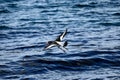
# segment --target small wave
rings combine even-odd
[[[43,45],[35,45],[31,46],[27,46],[17,47],[9,50],[20,50],[18,49],[23,50],[27,49],[36,48],[43,47]]]
[[[3,13],[10,13],[10,11],[6,9],[4,9],[0,10],[1,15]]]
[[[19,80],[38,80],[35,78],[22,78]]]
[[[119,54],[120,52],[118,51],[86,51],[88,52],[76,53],[72,54],[60,55],[58,56],[61,57],[67,58],[74,57],[85,57],[83,58],[88,57],[90,57],[102,55],[104,54],[105,55],[109,54],[107,55]]]
[[[22,21],[31,21],[33,19],[24,18],[22,18],[18,20]]]
[[[5,75],[13,73],[12,72],[11,70],[6,70],[2,69],[4,70],[0,69],[0,76],[4,76]]]
[[[112,15],[116,16],[120,16],[120,13],[116,12],[118,13],[113,13]]]
[[[17,8],[17,4],[15,3],[11,3],[6,5],[8,6],[6,7],[13,8]]]
[[[0,34],[0,38],[2,39],[7,38],[9,37],[5,34]]]
[[[0,3],[12,2],[20,1],[22,0],[0,0]]]
[[[1,30],[6,30],[11,29],[13,28],[6,26],[2,26],[1,24],[0,29]]]
[[[13,76],[9,75],[11,76],[7,76],[2,79],[16,79],[20,77],[15,75]]]
[[[38,55],[32,57],[32,56],[23,57],[23,60],[19,60],[18,63],[22,64],[22,66],[27,67],[33,67],[46,68],[52,70],[80,70],[85,68],[83,67],[87,67],[92,66],[92,68],[93,70],[96,66],[101,67],[117,66],[120,66],[119,62],[120,64],[120,62],[117,58],[118,57],[113,56],[113,58],[116,58],[115,60],[111,60],[111,57],[103,56],[104,57],[100,56],[95,56],[91,53],[93,55],[93,56],[87,56],[73,55],[75,56],[69,55],[71,56],[66,55],[68,58],[72,56],[72,57],[76,57],[74,56],[78,57],[78,56],[82,59],[78,59],[72,60],[74,59],[70,60],[72,59],[65,59],[63,60],[59,59],[47,58],[43,58],[47,56],[36,56]],[[108,52],[109,54],[114,52]],[[103,54],[106,54],[104,51]],[[103,52],[99,52],[100,54]],[[80,57],[84,57],[84,59],[82,58]],[[90,55],[90,53],[88,54],[89,55]]]
[[[120,26],[120,23],[119,22],[115,22],[113,23],[99,23],[100,25],[107,26]]]
[[[88,8],[86,7],[90,8],[93,7],[91,8],[97,7],[95,5],[83,4],[76,4],[72,6],[74,7],[72,8]]]
[[[34,5],[33,7],[35,8],[44,9],[47,7],[44,5]]]
[[[36,33],[38,32],[34,32],[26,31],[16,31],[18,32],[13,31],[12,33],[12,31],[7,34],[31,34]]]
[[[8,66],[4,65],[0,65],[0,68],[8,68]]]

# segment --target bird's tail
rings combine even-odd
[[[66,40],[63,45],[63,47],[65,47],[69,44],[68,43]]]

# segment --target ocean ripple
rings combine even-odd
[[[0,0],[0,79],[3,80],[42,80],[119,80],[120,68],[120,29],[120,22],[119,24],[120,18],[120,1],[116,0],[112,1],[113,0],[83,0],[85,1],[79,0],[51,0],[52,1],[46,0]],[[60,48],[54,47],[48,50],[42,51],[45,46],[47,41],[54,40],[59,34],[63,32],[67,27],[68,32],[63,41],[68,41],[68,46],[66,47],[68,50],[65,54]]]

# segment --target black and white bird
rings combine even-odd
[[[62,41],[65,36],[67,33],[67,28],[62,34],[58,36],[56,40],[52,41],[48,41],[47,44],[43,50],[46,50],[52,47],[55,47],[56,46],[65,52],[68,50],[65,48],[68,44],[68,42],[67,41],[63,42]]]

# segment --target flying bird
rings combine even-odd
[[[62,33],[53,41],[48,41],[47,44],[43,50],[46,50],[52,47],[56,47],[55,46],[64,51],[65,53],[67,50],[67,48],[65,48],[68,44],[68,42],[67,41],[63,42],[62,41],[65,36],[67,33],[67,29]]]

